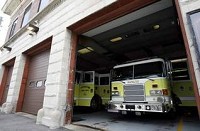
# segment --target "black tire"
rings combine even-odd
[[[94,97],[93,97],[90,104],[90,109],[91,107],[92,111],[97,111],[101,109],[101,103],[102,105],[101,100],[101,98],[97,96],[96,96]]]
[[[98,108],[98,103],[96,99],[94,98],[91,100],[90,107],[93,111],[96,111]]]

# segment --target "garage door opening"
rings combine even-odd
[[[44,95],[45,90],[47,73],[48,69],[49,60],[52,37],[49,38],[43,41],[35,46],[24,52],[24,55],[26,55],[26,61],[23,74],[23,80],[21,84],[20,91],[19,99],[18,100],[16,112],[24,112],[36,115],[39,109],[41,109],[43,105]]]
[[[29,72],[27,83],[25,91],[24,101],[23,104],[22,111],[25,112],[32,114],[37,114],[38,110],[42,108],[43,104],[44,95],[45,89],[45,85],[47,74],[48,65],[50,50],[46,51],[31,57],[30,59]]]
[[[6,102],[7,97],[8,93],[9,87],[11,80],[13,69],[14,64],[15,60],[15,59],[16,58],[12,59],[4,64],[3,63],[4,67],[4,71],[1,85],[0,92],[1,92],[0,95],[1,99],[0,97],[1,102],[0,105],[1,105]]]
[[[100,84],[101,75],[110,74],[111,68],[112,70],[114,66],[119,65],[128,61],[132,61],[140,59],[153,58],[160,58],[171,61],[172,65],[171,64],[172,69],[171,73],[173,74],[172,78],[174,82],[174,90],[181,101],[180,106],[187,107],[192,107],[196,108],[195,98],[192,83],[190,79],[190,74],[188,71],[188,67],[186,51],[180,28],[177,14],[175,6],[173,1],[167,0],[162,0],[121,17],[84,33],[79,36],[79,42],[77,48],[77,61],[76,68],[77,72],[76,83],[74,90],[75,90],[75,104],[79,103],[81,106],[87,105],[88,106],[92,106],[93,96],[86,96],[87,92],[95,96],[95,91],[98,92],[98,87]],[[81,94],[82,92],[81,98],[85,100],[82,101],[77,101],[77,94]],[[77,86],[81,80],[84,88],[77,87]],[[102,102],[103,97],[100,96],[99,100],[95,103]],[[109,92],[111,95],[111,90],[104,89],[105,93]],[[76,92],[76,88],[79,88],[79,92]],[[93,86],[87,85],[88,83],[93,84]],[[84,103],[83,105],[80,103]]]

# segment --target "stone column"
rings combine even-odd
[[[2,112],[8,113],[12,113],[15,112],[17,104],[18,98],[19,98],[19,94],[22,78],[25,64],[26,56],[22,54],[18,55],[20,56],[16,56],[15,62],[14,64],[13,71],[9,87],[9,89],[6,102],[2,105]]]
[[[65,113],[66,107],[66,93],[69,74],[70,52],[71,32],[67,30],[63,30],[53,36],[51,49],[47,77],[45,94],[44,95],[44,99],[43,108],[38,111],[37,119],[36,123],[38,124],[42,124],[48,126],[52,129],[58,128],[64,124]]]

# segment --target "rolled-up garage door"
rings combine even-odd
[[[25,112],[33,114],[37,114],[38,110],[42,108],[43,102],[44,97],[45,85],[46,80],[49,61],[49,58],[50,50],[46,51],[31,57],[30,60],[29,72],[28,77],[27,83],[25,91],[24,101],[23,104],[22,111]]]

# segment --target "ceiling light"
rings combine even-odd
[[[183,58],[181,59],[171,60],[172,63],[180,62],[184,62],[187,61],[187,58]]]
[[[174,76],[174,78],[182,78],[189,77],[187,75],[184,75],[180,76]]]
[[[86,54],[95,50],[90,47],[87,47],[79,50],[78,49],[78,53],[82,54]]]
[[[122,37],[116,37],[110,40],[112,42],[116,42],[122,40]]]
[[[171,24],[174,25],[175,23],[175,21],[171,21]]]
[[[156,24],[158,25],[154,25],[153,28],[155,30],[159,29],[160,27],[160,25]]]
[[[172,71],[173,72],[180,72],[187,71],[187,69],[181,69]]]

